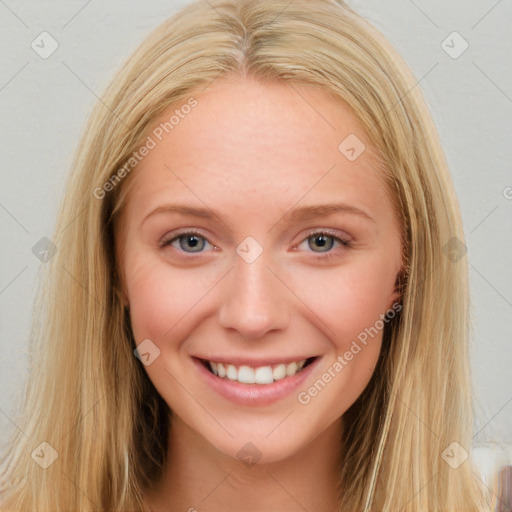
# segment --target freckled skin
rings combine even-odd
[[[223,492],[208,498],[209,510],[221,509],[227,497],[249,510],[242,497],[251,491],[260,507],[276,484],[263,470],[270,468],[306,506],[328,511],[335,501],[333,488],[339,466],[340,418],[366,387],[377,362],[382,336],[379,332],[308,405],[299,404],[296,391],[271,405],[254,407],[236,405],[215,392],[201,380],[190,355],[215,353],[241,357],[321,356],[319,364],[300,391],[307,390],[347,350],[360,332],[373,325],[398,298],[393,289],[401,263],[400,231],[369,141],[349,107],[320,89],[295,86],[301,95],[285,84],[263,84],[248,78],[217,81],[205,91],[194,95],[199,104],[146,156],[134,171],[134,186],[131,190],[116,241],[119,264],[124,275],[124,285],[136,343],[148,338],[160,349],[160,357],[144,369],[160,394],[175,413],[170,436],[172,457],[153,509],[164,503],[190,508],[192,496],[205,495],[231,470],[231,483],[225,483]],[[282,217],[293,208],[341,202],[363,209],[373,220],[349,213],[338,213],[289,224]],[[168,202],[215,210],[220,218],[207,219],[173,214],[155,214],[142,221],[153,209]],[[160,241],[174,239],[189,227],[207,240],[202,251],[191,253],[180,248],[179,241],[161,248]],[[352,163],[338,149],[339,143],[353,133],[366,145],[366,150]],[[261,255],[249,264],[235,252],[238,245],[249,235],[264,249]],[[237,459],[237,453],[250,440],[258,449],[262,459],[250,471]],[[319,253],[318,239],[310,235],[324,230],[351,243],[346,247],[335,241],[331,250]],[[154,127],[168,118],[175,105],[154,122]],[[281,490],[283,506],[291,507],[292,499]],[[185,475],[201,475],[200,479],[185,479]]]

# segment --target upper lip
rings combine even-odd
[[[288,364],[292,362],[297,362],[317,357],[318,356],[301,356],[283,357],[255,358],[239,357],[209,356],[205,357],[201,356],[191,356],[204,361],[209,361],[226,364],[232,364],[236,366],[248,366],[252,367],[271,366],[282,364]]]

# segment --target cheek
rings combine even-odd
[[[202,286],[208,285],[196,279],[192,280],[189,273],[176,271],[170,272],[168,266],[152,261],[145,261],[142,256],[135,261],[126,277],[126,286],[129,298],[131,323],[136,343],[148,337],[158,344],[160,340],[167,339],[172,336],[172,332],[179,329],[181,320],[198,304],[202,294]]]
[[[373,258],[359,264],[353,264],[326,271],[324,277],[313,279],[306,279],[306,275],[296,277],[296,285],[303,283],[300,296],[318,318],[315,322],[316,326],[321,329],[332,345],[332,350],[325,359],[310,387],[301,390],[297,398],[300,404],[310,407],[309,411],[318,410],[318,416],[326,423],[336,420],[356,401],[368,384],[375,369],[381,349],[383,330],[387,320],[383,316],[392,304],[395,276],[394,270],[383,258]],[[325,415],[320,411],[329,411]]]
[[[316,316],[316,324],[336,346],[340,352],[347,350],[353,340],[364,337],[364,333],[370,329],[376,338],[373,328],[382,329],[382,316],[392,305],[395,276],[394,268],[382,257],[373,256],[334,268],[317,271],[313,275],[310,270],[295,271],[289,275],[293,282],[293,288],[302,301],[313,314],[309,315],[312,320]]]

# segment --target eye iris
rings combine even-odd
[[[332,247],[334,242],[332,237],[328,235],[321,234],[319,235],[314,235],[309,238],[309,245],[314,251],[319,252],[324,252],[330,250]],[[315,241],[314,243],[317,247],[312,246],[311,241]]]
[[[181,249],[190,252],[197,252],[201,251],[204,247],[205,240],[200,237],[196,235],[187,235],[185,236],[181,236],[179,240]]]

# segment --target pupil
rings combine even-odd
[[[313,241],[314,239],[314,245],[318,248],[323,250],[321,251],[316,251],[319,252],[324,252],[332,247],[333,241],[331,237],[330,236],[322,235],[312,237]]]

